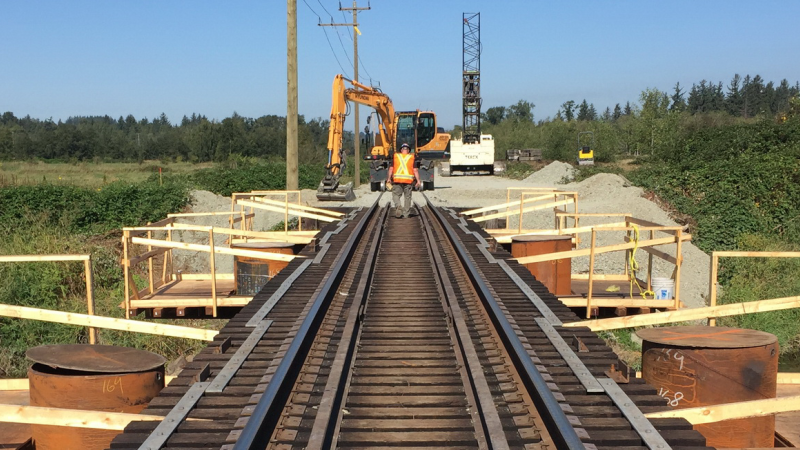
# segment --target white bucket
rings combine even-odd
[[[654,277],[652,280],[652,289],[655,294],[655,299],[660,300],[669,300],[674,298],[675,284],[674,280],[670,278],[658,278]]]

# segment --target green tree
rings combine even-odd
[[[671,98],[672,102],[670,106],[670,110],[676,111],[680,112],[685,110],[687,105],[684,97],[684,92],[681,87],[679,82],[677,82],[674,88],[674,92]]]
[[[568,122],[574,120],[575,104],[574,100],[569,100],[561,105],[561,110],[563,111],[565,120]]]
[[[485,120],[493,125],[497,125],[499,123],[505,118],[506,112],[506,108],[502,106],[497,106],[495,107],[488,108],[485,114]]]
[[[519,100],[516,104],[509,106],[506,117],[514,121],[532,123],[534,118],[533,110],[536,106],[534,104],[525,100]]]

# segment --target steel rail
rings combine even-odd
[[[378,228],[374,233],[364,266],[364,272],[361,276],[351,305],[347,316],[347,320],[339,344],[319,406],[315,420],[310,432],[309,440],[305,448],[309,450],[320,450],[333,447],[335,431],[340,420],[341,408],[345,395],[348,374],[353,364],[356,351],[357,339],[362,324],[361,313],[369,293],[369,289],[375,270],[375,260],[377,256],[389,208],[384,208],[378,220]]]
[[[257,448],[266,448],[274,429],[277,425],[284,407],[303,362],[318,328],[324,317],[324,313],[342,278],[368,223],[378,207],[382,194],[378,198],[354,229],[336,260],[328,278],[313,303],[267,387],[255,407],[233,448],[235,450],[253,450]]]
[[[471,340],[468,327],[462,310],[458,302],[457,296],[448,276],[450,271],[445,265],[439,246],[434,238],[433,221],[427,217],[430,213],[425,214],[422,210],[420,216],[424,225],[424,231],[436,274],[442,291],[443,301],[449,309],[452,319],[453,335],[458,348],[453,351],[460,351],[468,380],[466,388],[470,388],[474,399],[479,418],[478,422],[486,439],[487,449],[508,450],[509,446],[497,407],[494,401],[474,345]]]
[[[481,277],[480,270],[469,260],[469,254],[455,231],[442,214],[423,193],[428,206],[435,214],[447,234],[478,294],[487,309],[501,339],[504,343],[536,407],[540,412],[544,423],[557,448],[567,450],[584,450],[585,446],[542,376],[536,368],[519,338],[514,331],[494,297]]]

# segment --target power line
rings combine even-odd
[[[373,83],[373,78],[363,63],[362,59],[359,56],[358,60],[359,64],[363,70],[367,73],[371,86]],[[349,28],[347,28],[348,33],[347,35],[350,39],[352,42],[353,38],[353,32],[354,31]],[[340,10],[340,11],[342,15],[344,23],[345,22],[347,21],[347,17],[345,15],[344,10]]]
[[[333,55],[343,74],[347,73],[339,60],[337,55],[327,34],[327,32],[323,26],[322,30],[323,29],[325,36]],[[321,22],[321,17],[316,12],[308,3],[306,0],[303,0],[303,2],[309,9],[314,15],[318,17],[318,21]],[[347,57],[349,62],[349,55],[345,51]],[[324,5],[320,4],[325,10]],[[340,40],[341,43],[341,37]]]
[[[333,22],[332,14],[327,10],[321,2],[320,0],[317,0],[320,5],[330,17],[331,18],[331,22]]]
[[[329,39],[327,33],[327,32],[323,27],[323,30],[325,34],[326,39],[328,42],[332,52],[343,74],[347,74],[347,73],[340,62],[334,50],[330,40]],[[349,56],[348,59],[349,61]]]
[[[345,48],[342,40],[341,37],[339,29],[337,28],[336,32],[337,36],[338,37],[342,48],[351,66],[353,63],[349,56],[346,49]]]

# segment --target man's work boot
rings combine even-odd
[[[395,218],[401,218],[402,214],[402,211],[400,207],[397,207],[395,210]]]

